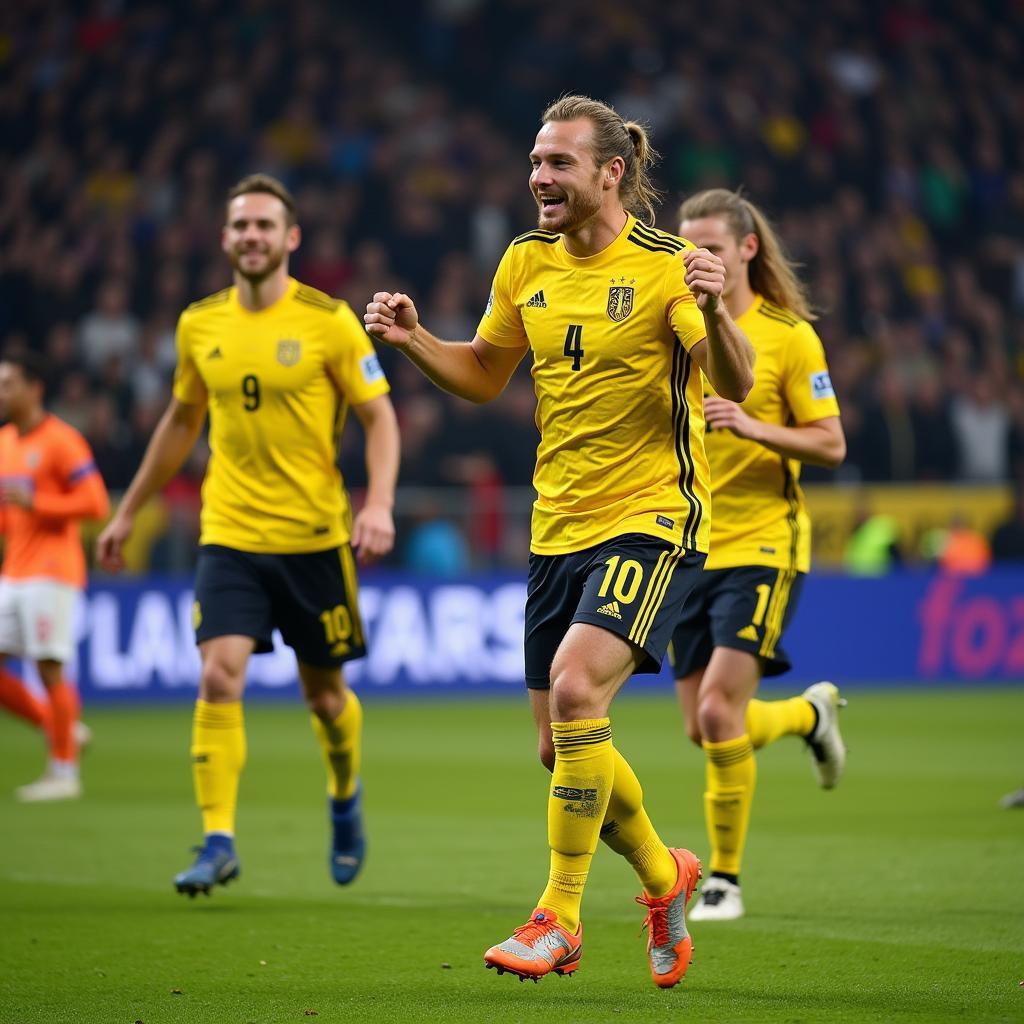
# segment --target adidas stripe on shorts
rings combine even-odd
[[[669,653],[675,678],[682,678],[707,665],[715,646],[746,651],[761,659],[763,676],[781,675],[792,667],[789,658],[780,645],[781,638],[797,605],[805,575],[794,570],[760,566],[742,566],[730,568],[706,570],[684,604],[682,615],[672,635]]]
[[[673,629],[679,619],[684,600],[701,576],[706,556],[645,534],[630,533],[608,540],[582,551],[559,555],[531,554],[525,620],[525,658],[527,687],[542,690],[550,686],[550,669],[556,651],[572,622],[588,623],[617,633],[642,652],[637,673],[658,673]]]

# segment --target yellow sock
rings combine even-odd
[[[816,719],[815,712],[809,701],[802,697],[794,697],[788,699],[769,701],[754,699],[749,702],[745,722],[748,734],[755,750],[767,745],[786,735],[807,736],[813,730]]]
[[[738,738],[717,743],[705,741],[707,790],[705,794],[705,816],[712,853],[710,871],[738,875],[749,821],[751,805],[756,782],[756,763],[750,738],[745,734]]]
[[[246,760],[246,740],[241,702],[211,703],[199,699],[194,708],[191,754],[195,795],[202,814],[204,833],[219,832],[233,835],[234,831],[239,779]]]
[[[311,716],[312,725],[321,747],[328,777],[328,794],[337,799],[347,799],[354,795],[358,784],[361,754],[362,712],[361,705],[353,690],[348,690],[345,704],[341,712],[333,722],[326,724],[315,715]]]
[[[615,762],[609,718],[568,722],[553,722],[551,726],[555,752],[555,762],[548,806],[548,837],[551,850],[551,862],[548,884],[537,905],[554,912],[562,926],[573,932],[578,928],[582,894],[607,808],[614,776]]]
[[[634,868],[645,891],[651,895],[659,896],[668,892],[676,882],[677,868],[675,860],[657,834],[643,806],[643,792],[637,777],[622,755],[613,746],[614,762],[614,777],[608,807],[599,837],[613,850],[626,858]]]

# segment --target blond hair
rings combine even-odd
[[[748,234],[754,234],[759,240],[758,251],[748,265],[749,282],[752,290],[772,303],[789,311],[803,320],[812,321],[816,319],[804,285],[796,274],[797,265],[788,256],[780,239],[767,218],[759,208],[737,192],[719,188],[703,191],[685,200],[679,210],[680,222],[721,215],[725,220],[738,243]]]
[[[229,189],[227,196],[227,204],[239,196],[254,193],[269,194],[280,200],[285,209],[286,225],[290,227],[296,223],[296,206],[294,198],[291,193],[281,181],[271,175],[263,173],[255,173],[246,176]]]
[[[657,160],[659,155],[652,147],[645,126],[637,122],[626,121],[608,104],[580,95],[570,95],[561,98],[550,105],[542,115],[542,124],[588,119],[593,127],[592,154],[596,164],[602,166],[617,156],[623,159],[625,168],[620,185],[620,195],[624,208],[646,224],[653,225],[655,218],[655,205],[660,197],[648,174],[649,169]]]

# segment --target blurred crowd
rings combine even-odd
[[[844,479],[1001,481],[1024,476],[1024,169],[1024,4],[842,0],[818,6],[791,0],[764,6],[721,0],[709,18],[680,3],[432,0],[389,13],[364,5],[258,0],[70,4],[49,0],[23,0],[0,13],[0,112],[6,143],[0,157],[0,340],[45,351],[53,371],[50,406],[85,432],[111,489],[124,488],[169,394],[176,316],[187,303],[230,282],[218,244],[226,187],[249,171],[279,175],[296,193],[305,241],[292,264],[295,275],[361,309],[377,288],[408,290],[434,333],[454,340],[472,337],[498,258],[511,237],[535,223],[526,160],[543,106],[565,90],[587,92],[650,124],[662,161],[656,174],[666,197],[659,225],[674,230],[674,209],[683,195],[708,186],[739,186],[772,215],[811,287],[850,443]],[[527,366],[497,405],[484,411],[443,397],[416,372],[385,352],[404,437],[403,485],[469,484],[485,504],[498,487],[529,484],[535,437]],[[359,438],[351,436],[344,455],[350,478],[359,485]]]

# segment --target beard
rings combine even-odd
[[[231,250],[230,261],[234,270],[251,284],[256,285],[260,284],[270,276],[281,266],[285,253],[284,248],[276,249],[268,248],[265,253],[259,250]],[[249,269],[243,265],[243,259],[254,252],[265,257],[257,269]]]
[[[565,234],[579,230],[597,215],[601,208],[601,191],[595,184],[595,188],[586,192],[580,191],[565,193],[564,201],[561,208],[545,217],[546,210],[541,200],[536,197],[538,208],[538,227],[544,230]]]

